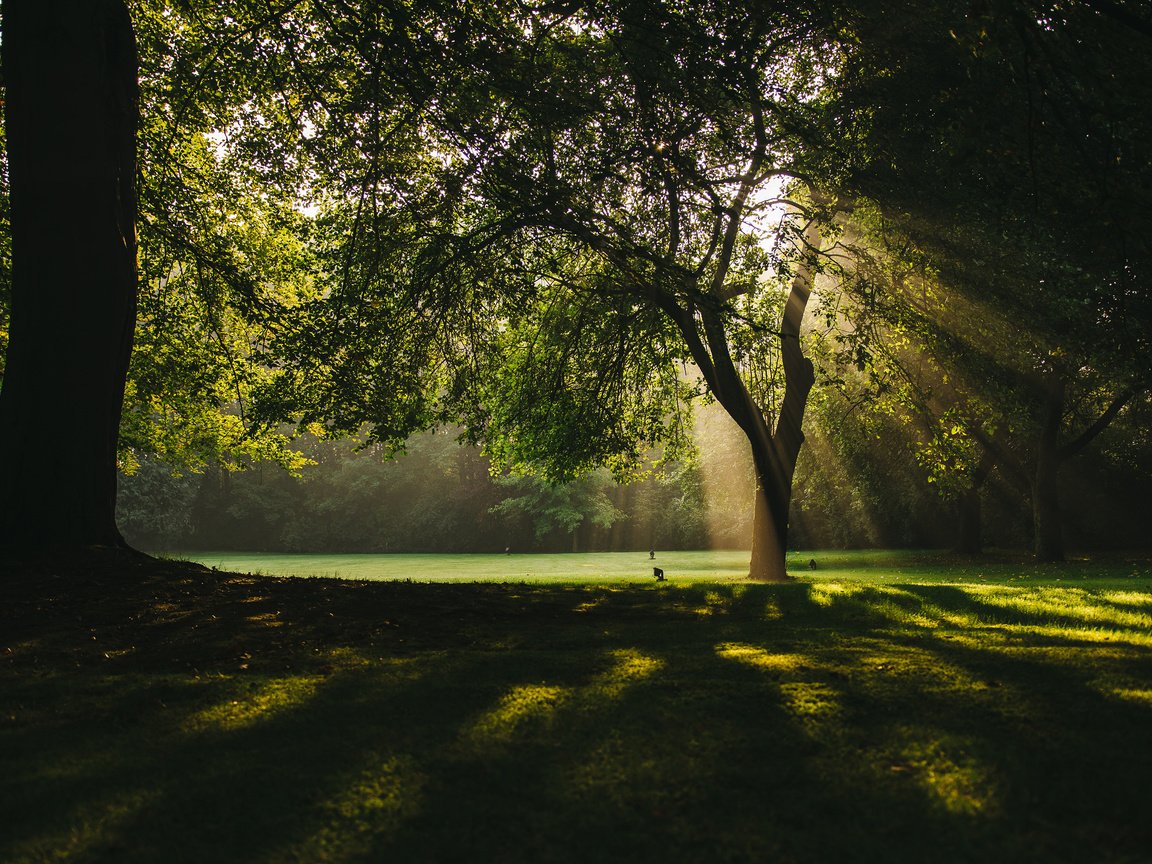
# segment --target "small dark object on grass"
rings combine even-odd
[[[657,581],[665,581],[664,571],[658,567],[653,567],[653,572],[655,577]]]
[[[650,560],[654,560],[655,556],[655,552],[653,547],[651,550],[650,548]]]
[[[817,563],[815,559],[810,559],[808,563],[808,567],[811,571],[817,569]]]

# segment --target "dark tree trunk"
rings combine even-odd
[[[1063,561],[1065,557],[1061,516],[1058,497],[1057,466],[1038,471],[1033,493],[1033,504],[1035,556],[1040,561],[1056,562]]]
[[[956,551],[963,555],[981,555],[983,551],[982,532],[982,496],[981,489],[975,487],[965,491],[956,501],[957,517]]]
[[[815,380],[813,363],[803,355],[800,339],[801,327],[816,272],[807,256],[818,251],[823,237],[818,222],[811,218],[804,232],[804,257],[798,262],[781,321],[781,357],[785,380],[785,392],[775,430],[770,430],[764,413],[748,389],[732,357],[719,303],[708,302],[682,307],[667,298],[661,304],[680,330],[714,397],[744,433],[750,443],[756,473],[752,546],[748,578],[759,581],[784,581],[788,579],[785,562],[789,513],[796,462],[804,440],[802,425],[807,399]],[[718,267],[712,301],[724,296],[720,289],[725,266]],[[726,243],[730,254],[738,222],[730,223]]]
[[[1014,455],[1006,445],[976,428],[977,439],[985,449],[985,457],[1000,466],[1003,477],[1030,501],[1033,520],[1033,550],[1037,559],[1044,561],[1062,561],[1065,555],[1062,520],[1059,501],[1059,471],[1064,462],[1080,454],[1106,429],[1135,397],[1148,391],[1148,384],[1140,382],[1122,387],[1096,419],[1071,440],[1061,445],[1059,439],[1064,420],[1067,380],[1055,372],[1050,372],[1038,381],[1041,398],[1034,463],[1030,466]]]
[[[957,499],[957,525],[956,552],[965,555],[979,555],[983,554],[982,489],[996,462],[995,457],[986,449],[973,474],[969,488]]]
[[[1037,560],[1053,562],[1065,560],[1059,498],[1058,474],[1061,462],[1058,446],[1058,437],[1063,416],[1065,393],[1064,380],[1054,377],[1045,385],[1045,395],[1032,489],[1032,501],[1034,532],[1034,553]]]
[[[755,453],[762,448],[753,445],[757,478],[755,493],[752,547],[749,568],[749,578],[758,581],[778,582],[787,580],[786,559],[791,491],[791,475],[794,471],[795,463],[791,465],[791,472],[786,465],[772,464],[771,456],[767,459]],[[766,461],[767,467],[761,467]]]
[[[115,523],[117,437],[135,318],[136,292],[136,240],[135,139],[138,114],[134,36],[127,8],[122,0],[2,0],[4,68],[11,199],[13,274],[10,341],[0,399],[0,545],[9,549],[40,550],[124,545]]]
[[[808,397],[815,380],[813,363],[803,355],[800,340],[800,327],[811,290],[811,275],[806,267],[801,267],[793,282],[782,320],[781,333],[781,354],[785,377],[785,391],[775,432],[769,442],[751,441],[757,473],[757,480],[750,578],[765,581],[781,581],[787,578],[785,567],[789,517],[795,468],[804,440],[802,424]]]

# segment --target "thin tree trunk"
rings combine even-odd
[[[136,287],[136,243],[135,138],[138,113],[134,36],[123,0],[4,0],[2,8],[11,201],[13,274],[10,340],[0,402],[0,547],[35,550],[124,545],[115,524],[116,450],[124,387],[135,321]]]

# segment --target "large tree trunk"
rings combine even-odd
[[[789,466],[780,463],[754,443],[753,447],[756,478],[752,546],[748,577],[757,581],[779,582],[787,580],[786,560],[789,514],[795,461]]]
[[[1037,560],[1053,562],[1064,560],[1064,546],[1059,501],[1058,473],[1061,461],[1058,446],[1058,438],[1063,415],[1066,385],[1062,378],[1054,375],[1045,384],[1044,401],[1032,489],[1032,501],[1034,532],[1034,553]]]
[[[0,547],[37,550],[124,545],[115,523],[117,437],[135,318],[136,292],[136,242],[135,139],[138,114],[135,45],[129,14],[123,0],[2,0],[3,52],[11,198],[13,274],[10,341],[0,398]]]

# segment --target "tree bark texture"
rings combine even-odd
[[[776,582],[787,581],[786,560],[789,515],[791,498],[791,478],[794,473],[795,462],[790,467],[781,463],[772,452],[772,444],[767,448],[753,446],[756,476],[752,545],[749,567],[749,578],[757,581]]]
[[[115,522],[117,437],[136,312],[136,132],[138,112],[136,51],[129,13],[123,0],[3,0],[2,15],[11,201],[13,273],[10,340],[0,397],[0,547],[35,551],[124,544]]]

